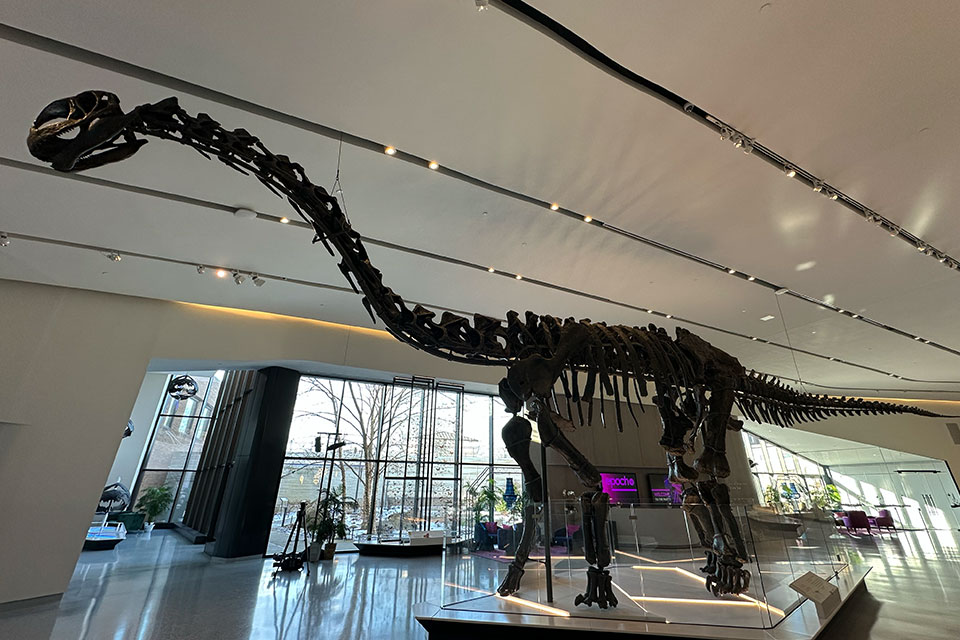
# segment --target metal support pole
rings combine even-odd
[[[552,603],[553,597],[551,551],[550,547],[552,538],[550,504],[548,488],[546,448],[541,442],[540,447],[541,471],[541,477],[543,504],[543,530],[545,559],[546,601]]]

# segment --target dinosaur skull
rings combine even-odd
[[[42,161],[50,163],[53,168],[59,171],[77,171],[100,166],[125,159],[134,154],[147,140],[136,140],[133,131],[127,128],[137,116],[137,108],[129,114],[123,114],[118,97],[111,93],[99,91],[87,91],[72,97],[51,102],[38,116],[29,132],[27,143],[31,154]]]

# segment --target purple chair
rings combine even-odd
[[[844,526],[848,532],[854,532],[860,529],[865,529],[868,535],[872,535],[870,521],[864,511],[847,511],[843,517]]]
[[[889,510],[885,509],[881,509],[876,517],[870,517],[869,521],[878,531],[883,528],[896,532],[895,522]]]

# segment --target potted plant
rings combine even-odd
[[[345,525],[346,507],[350,506],[355,507],[357,503],[351,499],[345,498],[335,489],[319,499],[316,508],[314,517],[306,526],[313,539],[309,552],[309,560],[321,559],[328,560],[334,557],[336,546],[335,540],[345,538],[347,534]]]
[[[164,485],[157,487],[151,487],[142,492],[136,504],[136,509],[144,513],[146,520],[143,529],[149,533],[154,529],[154,519],[168,509],[173,501],[173,496],[172,489],[168,486]]]
[[[773,508],[775,512],[779,513],[782,507],[782,501],[778,487],[774,484],[769,484],[764,490],[764,500],[769,507]]]

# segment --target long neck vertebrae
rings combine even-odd
[[[209,159],[213,157],[245,175],[252,175],[278,196],[284,198],[316,232],[315,242],[322,242],[331,255],[339,254],[341,260],[338,266],[355,292],[362,294],[362,302],[373,319],[379,318],[390,333],[403,342],[447,359],[469,363],[495,365],[507,363],[519,355],[521,345],[513,345],[507,326],[501,320],[476,314],[473,320],[445,311],[437,322],[435,313],[419,305],[409,308],[402,297],[384,284],[381,272],[372,265],[359,233],[354,230],[341,209],[337,199],[309,180],[302,167],[285,156],[271,153],[257,137],[242,129],[228,131],[207,115],[190,116],[180,106],[174,97],[157,103],[138,107],[139,119],[132,127],[137,133],[174,141],[193,148]]]

